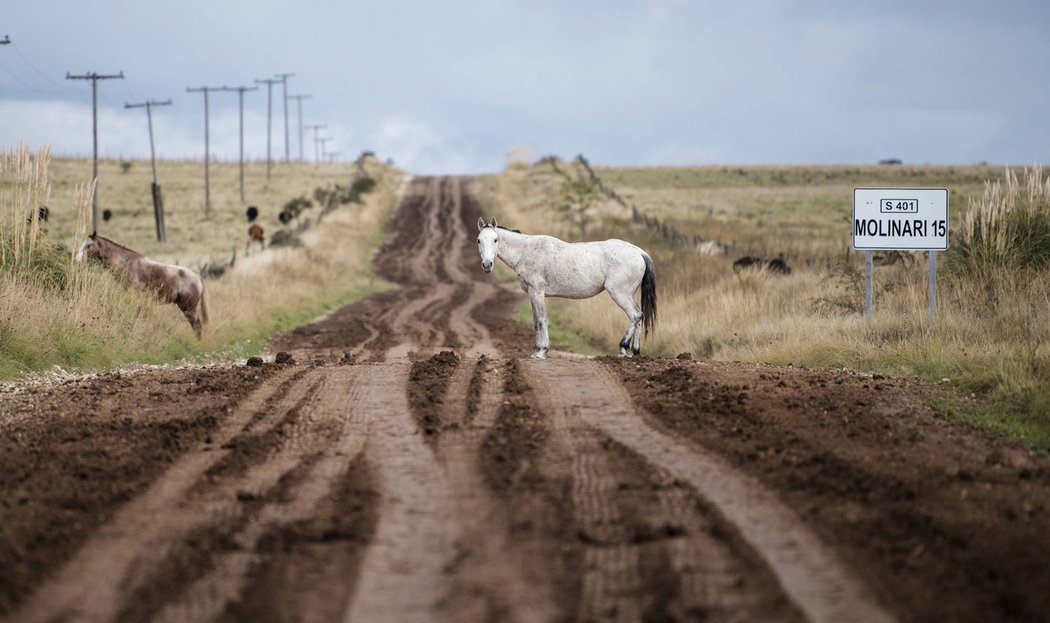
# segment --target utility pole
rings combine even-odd
[[[303,154],[303,130],[302,107],[302,100],[312,98],[312,95],[291,95],[288,99],[296,99],[298,106],[298,124],[299,130],[298,134],[299,150],[299,160],[301,163],[304,159]]]
[[[187,92],[202,92],[204,97],[205,127],[205,219],[210,218],[210,187],[209,164],[210,157],[209,120],[209,104],[208,95],[209,91],[220,90],[220,87],[205,87],[196,88],[187,88]]]
[[[242,204],[245,202],[244,181],[244,92],[248,91],[255,91],[259,87],[247,87],[243,86],[237,87],[226,87],[225,85],[219,90],[226,91],[236,91],[239,95],[239,154],[240,164],[239,168],[240,172],[240,200]]]
[[[92,199],[92,231],[97,232],[98,226],[98,135],[97,108],[97,84],[99,80],[114,79],[124,79],[123,71],[118,74],[102,75],[95,72],[87,73],[83,75],[73,75],[67,72],[66,80],[92,80],[93,121],[93,175],[95,182]],[[5,36],[6,43],[10,43],[9,37]]]
[[[165,242],[166,238],[161,190],[158,183],[152,122],[152,108],[158,106],[167,106],[172,104],[171,98],[163,102],[159,102],[151,100],[138,104],[125,104],[125,109],[140,108],[145,107],[147,114],[151,153],[151,161],[153,181],[151,187],[155,216],[156,231],[158,241]]]
[[[281,81],[274,79],[256,79],[254,83],[267,85],[268,100],[267,115],[267,181],[269,181],[271,176],[272,162],[271,152],[272,120],[272,89],[273,85]]]
[[[279,73],[274,75],[282,82],[283,88],[284,116],[285,144],[285,162],[288,162],[290,158],[289,143],[288,101],[287,80],[290,77],[294,77],[295,73]]]
[[[327,126],[322,124],[317,124],[315,125],[311,125],[305,126],[309,129],[313,130],[314,135],[313,139],[315,151],[315,163],[320,163],[319,149],[318,130],[327,128]]]
[[[321,153],[323,157],[326,157],[327,153],[325,146],[325,143],[334,139],[331,137],[321,137],[317,139],[319,141],[321,149]]]

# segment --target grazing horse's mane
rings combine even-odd
[[[521,230],[509,228],[502,225],[496,225],[496,228],[501,229],[515,233],[522,233]]]
[[[120,244],[112,240],[96,234],[95,236],[96,238],[105,242],[108,244],[135,256],[142,256],[143,254]]]

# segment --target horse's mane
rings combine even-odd
[[[522,234],[521,230],[509,228],[502,225],[496,225],[497,228],[512,232]]]
[[[96,235],[96,238],[101,240],[128,253],[138,256],[143,256],[143,254],[118,243],[110,239],[106,238],[102,236]]]

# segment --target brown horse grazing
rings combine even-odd
[[[196,335],[200,340],[203,325],[208,322],[208,314],[205,289],[202,279],[193,271],[177,266],[165,264],[152,260],[111,240],[92,233],[83,243],[76,257],[76,261],[98,260],[113,273],[133,286],[149,291],[161,302],[176,304],[188,320]]]

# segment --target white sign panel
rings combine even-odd
[[[854,204],[852,226],[853,248],[863,250],[946,250],[948,242],[948,190],[943,188],[855,188],[854,193]]]

